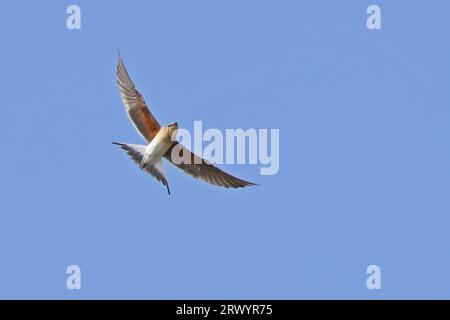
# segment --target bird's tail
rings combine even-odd
[[[170,195],[170,191],[168,183],[164,172],[163,165],[161,160],[154,164],[150,164],[143,162],[145,151],[147,147],[144,145],[128,144],[124,143],[112,142],[114,144],[119,146],[128,153],[128,154],[137,165],[143,170],[150,174],[158,180],[162,182],[166,187],[169,195]]]

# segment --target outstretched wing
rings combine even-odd
[[[177,142],[175,142],[163,156],[186,173],[196,178],[217,186],[221,186],[227,188],[237,188],[255,185],[254,183],[242,180],[227,173],[221,170],[195,154]],[[181,162],[179,165],[172,160],[172,151],[177,145],[177,150],[174,151],[183,159],[190,159],[189,163],[185,163]]]
[[[149,110],[142,96],[135,87],[126,69],[120,54],[119,53],[117,68],[117,82],[124,105],[131,121],[142,136],[149,144],[151,141],[158,132],[161,127]]]
[[[146,147],[145,146],[130,144],[125,144],[114,142],[112,143],[118,145],[127,152],[130,157],[139,165],[141,164],[144,153]],[[147,172],[154,177],[159,181],[165,186],[167,187],[168,194],[170,195],[170,191],[168,183],[164,175],[161,159],[160,162],[154,165],[150,164],[142,169]]]

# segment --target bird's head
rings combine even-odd
[[[178,129],[178,125],[177,122],[175,122],[168,125],[168,131],[169,137],[174,139],[177,137],[173,136],[174,132]]]

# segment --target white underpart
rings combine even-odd
[[[170,147],[173,142],[169,139],[164,137],[164,138],[160,137],[158,133],[153,140],[148,145],[145,150],[141,165],[142,168],[149,164],[156,164],[161,161],[161,159]],[[162,168],[162,162],[161,165]]]

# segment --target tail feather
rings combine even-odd
[[[142,162],[146,148],[147,147],[143,145],[129,144],[116,142],[112,142],[113,144],[118,145],[124,150],[125,150],[128,154],[139,167],[151,175],[159,181],[161,181],[163,185],[167,187],[168,194],[170,195],[170,191],[168,183],[164,173],[162,161],[160,160],[155,164],[147,164],[143,165]]]

